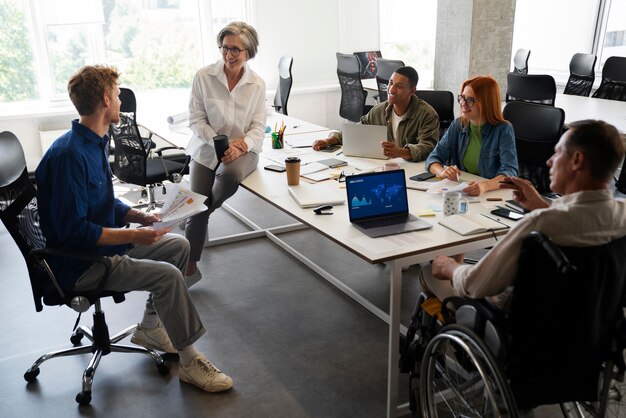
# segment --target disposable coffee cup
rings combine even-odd
[[[297,157],[289,157],[285,159],[285,163],[287,178],[287,185],[299,185],[300,177],[300,165],[301,160]]]
[[[217,159],[221,162],[221,160],[226,150],[228,149],[229,145],[229,139],[227,135],[218,135],[214,137],[213,136],[214,145]]]

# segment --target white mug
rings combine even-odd
[[[388,171],[397,170],[401,168],[400,164],[396,162],[387,162],[389,163],[385,163],[383,167],[383,171]]]
[[[444,193],[443,198],[443,212],[444,216],[449,216],[461,213],[467,213],[469,205],[469,203],[467,199],[461,197],[461,193],[459,192],[449,191]],[[464,203],[464,207],[462,209],[462,205],[462,201]]]

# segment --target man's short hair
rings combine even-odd
[[[419,79],[417,71],[412,67],[408,66],[403,66],[398,68],[394,71],[394,72],[401,75],[405,77],[409,80],[409,83],[410,87],[414,88],[417,86],[418,80]]]
[[[569,131],[569,137],[565,145],[567,152],[572,152],[576,150],[581,150],[589,164],[589,172],[595,179],[610,180],[616,171],[624,156],[624,142],[616,128],[612,125],[600,120],[582,120],[574,122],[568,124]]]
[[[71,100],[80,116],[93,114],[96,110],[97,106],[103,98],[105,93],[111,93],[114,87],[117,85],[120,74],[115,67],[103,65],[96,65],[92,66],[85,66],[78,70],[69,80],[67,88]]]

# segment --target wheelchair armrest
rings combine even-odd
[[[564,275],[569,274],[576,271],[576,267],[572,265],[564,253],[546,236],[533,230],[526,239],[533,241],[541,246],[546,253],[553,262],[558,272]]]

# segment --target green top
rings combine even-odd
[[[480,129],[477,125],[470,124],[469,133],[469,142],[466,149],[463,159],[463,164],[467,172],[474,174],[479,175],[478,164],[481,149],[482,141],[480,133]]]

